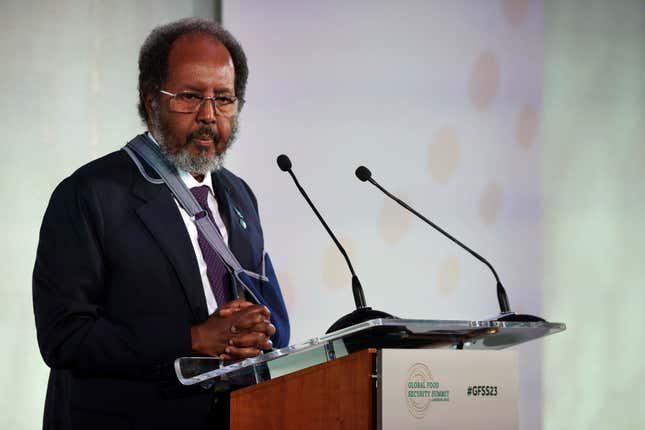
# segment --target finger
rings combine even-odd
[[[262,350],[270,350],[273,348],[273,344],[271,340],[267,337],[261,333],[250,333],[243,335],[234,337],[229,340],[229,346],[233,346],[239,348],[256,348]]]
[[[226,317],[230,316],[236,312],[240,311],[239,310],[239,308],[225,308],[223,309],[217,309],[215,312],[216,315],[222,317]]]
[[[262,305],[254,305],[254,306],[243,309],[233,315],[235,319],[232,324],[236,330],[244,329],[248,329],[258,324],[262,323],[269,318],[270,313],[266,307]],[[235,329],[230,331],[235,332]]]
[[[254,314],[257,313],[262,314],[264,318],[270,318],[270,314],[271,314],[269,310],[266,306],[259,304],[250,304],[252,305],[242,307],[241,309],[246,313]]]
[[[229,330],[231,334],[235,334],[255,332],[264,333],[267,337],[273,335],[276,331],[275,327],[269,321],[264,321],[247,328],[245,328],[239,325],[231,325]]]
[[[217,315],[222,316],[229,316],[235,312],[253,305],[254,304],[243,299],[236,299],[234,300],[219,306],[215,311]]]
[[[257,324],[249,329],[248,328],[249,331],[258,332],[264,333],[267,337],[273,336],[276,332],[276,327],[268,321],[264,321],[262,322]]]
[[[243,311],[246,313],[250,313],[259,312],[261,309],[261,305],[248,304],[248,302],[243,303],[234,303],[224,305],[219,307],[215,312],[238,311]]]
[[[249,358],[258,356],[262,351],[258,348],[252,347],[248,347],[238,348],[234,346],[228,346],[225,351],[225,353],[233,358]]]
[[[273,348],[273,344],[271,340],[268,338],[264,338],[263,340],[259,340],[255,343],[247,345],[231,345],[239,348],[244,347],[249,347],[256,348],[262,350],[270,350]]]
[[[264,333],[254,332],[245,332],[230,338],[228,342],[228,345],[239,347],[251,347],[256,346],[265,342],[268,338]]]

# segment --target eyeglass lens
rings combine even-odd
[[[193,113],[198,111],[203,103],[212,101],[217,112],[221,113],[223,115],[231,115],[235,110],[235,99],[224,97],[208,98],[192,93],[180,93],[175,96],[170,98],[170,106],[171,110],[182,113]]]

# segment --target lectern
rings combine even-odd
[[[517,408],[517,356],[515,351],[503,351],[509,347],[565,330],[565,324],[546,322],[463,321],[393,319],[374,319],[357,325],[253,358],[226,365],[215,358],[187,357],[176,359],[175,370],[181,383],[187,385],[200,384],[206,389],[231,391],[231,429],[374,429],[441,428],[518,429]]]

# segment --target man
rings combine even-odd
[[[225,152],[235,138],[237,116],[243,104],[248,70],[244,51],[231,34],[212,22],[188,18],[153,30],[141,49],[139,61],[140,113],[150,133],[136,138],[159,150],[202,205],[243,268],[259,275],[252,286],[254,304],[250,297],[232,299],[241,286],[196,226],[195,222],[158,177],[152,166],[142,159],[132,160],[126,151],[117,151],[82,167],[55,189],[43,220],[33,278],[33,298],[39,344],[44,360],[51,368],[45,407],[44,428],[102,429],[147,428],[217,429],[227,427],[225,411],[212,393],[202,388],[180,386],[171,367],[176,358],[193,354],[210,355],[232,360],[259,355],[261,351],[288,345],[289,322],[270,259],[265,254],[256,200],[246,183],[221,166]]]

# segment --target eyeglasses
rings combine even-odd
[[[204,102],[208,100],[213,102],[216,114],[227,117],[233,116],[236,110],[236,102],[243,100],[235,96],[217,96],[205,97],[198,93],[189,91],[174,93],[169,92],[161,89],[160,93],[171,96],[169,106],[171,111],[181,113],[194,113],[200,110]]]

